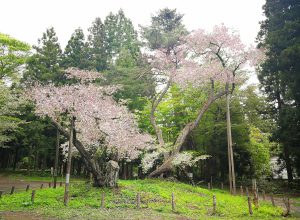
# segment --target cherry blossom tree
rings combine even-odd
[[[181,148],[190,132],[199,125],[201,119],[209,107],[218,99],[233,92],[236,83],[242,82],[243,78],[241,73],[251,66],[257,66],[263,58],[263,53],[252,46],[248,47],[241,42],[239,35],[222,24],[214,27],[210,33],[203,30],[196,30],[183,39],[183,43],[169,51],[160,50],[156,50],[153,56],[153,73],[156,75],[165,79],[165,85],[153,100],[150,115],[151,122],[154,128],[160,147],[165,145],[160,127],[156,123],[155,118],[155,114],[157,107],[172,84],[178,84],[183,90],[188,86],[205,88],[210,83],[210,88],[208,92],[208,97],[203,106],[199,106],[197,117],[192,121],[186,124],[179,134],[174,144],[170,153],[164,155],[164,163],[149,175],[151,177],[159,175],[172,169],[172,162],[180,152]],[[220,90],[221,85],[225,87]]]
[[[101,74],[97,72],[86,71],[70,68],[65,71],[67,78],[76,78],[78,83],[56,87],[53,85],[36,85],[28,90],[29,97],[35,102],[36,108],[35,113],[43,117],[48,116],[60,132],[60,133],[69,139],[69,134],[64,126],[59,122],[64,118],[75,117],[74,127],[75,135],[74,144],[84,161],[86,166],[93,175],[96,186],[111,185],[109,180],[104,176],[105,170],[101,170],[95,155],[98,149],[105,149],[113,155],[113,160],[118,160],[124,158],[136,159],[141,152],[146,149],[151,148],[152,138],[150,135],[140,133],[133,114],[129,112],[125,106],[118,103],[113,99],[112,94],[118,90],[118,86],[110,86],[102,87],[92,83],[95,79],[104,78]]]

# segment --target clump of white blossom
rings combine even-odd
[[[195,157],[192,152],[184,152],[176,154],[172,162],[173,165],[179,167],[185,168],[186,167],[191,167],[195,165],[199,160],[204,160],[210,157],[210,155],[203,155],[197,156]]]

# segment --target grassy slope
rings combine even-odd
[[[205,218],[218,218],[222,217],[228,219],[249,218],[247,201],[246,197],[234,196],[229,195],[227,192],[216,189],[211,191],[198,187],[193,187],[187,184],[170,182],[154,179],[149,180],[137,180],[119,181],[119,189],[104,189],[94,188],[87,184],[81,183],[75,183],[71,184],[71,197],[68,208],[63,205],[63,196],[64,188],[37,190],[34,205],[30,201],[30,192],[24,192],[12,195],[5,195],[0,201],[0,211],[10,210],[27,211],[31,210],[39,213],[60,218],[95,219],[118,219],[122,218],[137,219],[143,218],[148,219],[181,219],[190,218],[194,219]],[[254,216],[257,219],[268,219],[281,218],[282,213],[282,209],[278,207],[272,207],[270,202],[260,202],[259,208],[253,208]],[[142,209],[140,211],[135,208],[135,199],[137,191],[141,193]],[[217,213],[212,216],[212,197],[215,193],[217,200]],[[176,207],[176,212],[172,213],[170,201],[172,191],[175,195]],[[101,194],[104,190],[106,197],[105,204],[107,209],[100,209]]]

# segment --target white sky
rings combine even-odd
[[[47,0],[0,0],[1,11],[0,16],[0,32],[4,33],[33,45],[37,44],[37,40],[48,27],[53,26],[55,29],[61,46],[64,47],[75,29],[81,27],[87,34],[87,29],[95,18],[99,17],[103,20],[110,11],[116,13],[121,7],[124,11],[126,16],[132,20],[137,29],[139,24],[146,25],[150,23],[150,16],[165,7],[173,8],[177,8],[177,11],[184,14],[184,23],[188,30],[200,28],[209,30],[215,25],[222,23],[239,31],[242,39],[247,44],[254,43],[255,38],[259,29],[259,21],[263,20],[262,6],[266,0],[146,0]]]
[[[137,29],[139,24],[144,25],[149,25],[151,20],[151,15],[156,13],[160,9],[167,7],[172,9],[176,7],[178,12],[184,14],[183,21],[189,31],[200,28],[209,30],[215,25],[223,23],[227,26],[239,31],[243,42],[247,44],[255,44],[255,39],[259,29],[259,21],[264,19],[262,7],[266,0],[146,0],[46,0],[0,0],[0,32],[11,35],[13,37],[33,45],[37,45],[37,39],[41,37],[46,28],[53,26],[57,34],[60,43],[63,50],[75,28],[81,27],[87,36],[87,29],[95,18],[100,17],[103,21],[110,11],[116,13],[121,7],[124,11],[126,16],[130,18]],[[259,83],[255,74],[250,75],[249,83]]]

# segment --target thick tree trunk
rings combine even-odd
[[[83,145],[80,141],[75,138],[74,140],[73,138],[73,143],[76,148],[80,154],[83,161],[88,172],[91,172],[93,176],[94,182],[94,186],[103,187],[101,186],[106,186],[107,182],[105,179],[108,179],[107,175],[113,175],[108,172],[106,172],[107,176],[105,176],[103,171],[101,170],[99,165],[97,161],[86,151]],[[62,135],[69,139],[70,135],[60,124],[55,121],[52,120],[53,125],[58,129],[61,134]],[[110,183],[110,185],[114,185],[111,182]],[[116,177],[115,180],[117,180]]]
[[[218,99],[225,95],[227,90],[222,91],[215,95],[214,96],[214,92],[213,81],[212,84],[212,89],[210,95],[208,99],[204,105],[199,111],[198,115],[195,121],[188,123],[181,131],[178,137],[177,138],[175,143],[170,157],[166,159],[162,165],[157,169],[151,173],[150,172],[149,177],[154,177],[159,175],[172,169],[172,161],[174,158],[179,152],[187,137],[193,129],[197,127],[204,114],[208,109],[211,105],[213,103]],[[226,89],[229,86],[227,85],[226,85]]]

